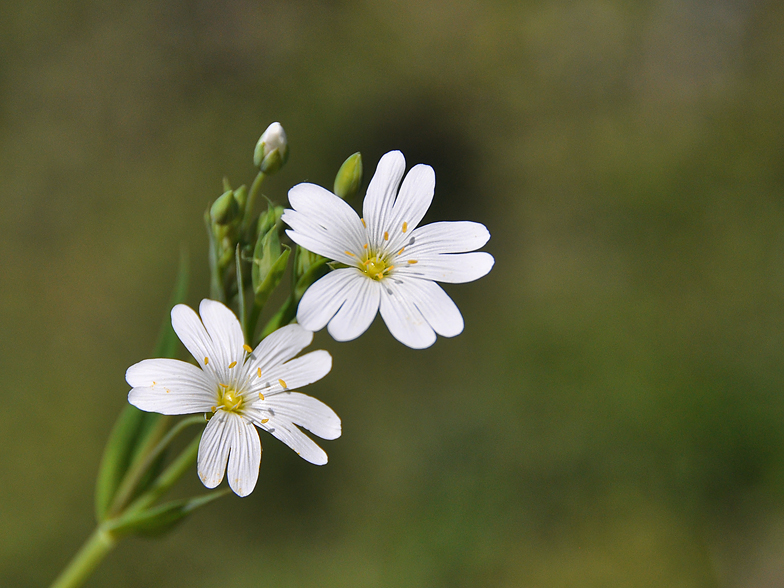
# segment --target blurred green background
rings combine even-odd
[[[192,253],[191,305],[208,293],[203,212],[227,175],[235,185],[253,180],[252,149],[266,124],[279,119],[288,133],[292,154],[285,169],[265,185],[265,194],[282,204],[288,187],[305,180],[329,186],[343,158],[360,150],[369,176],[383,152],[401,148],[410,164],[433,164],[438,187],[427,221],[472,219],[488,225],[496,268],[481,281],[446,288],[464,312],[466,331],[421,352],[397,344],[378,319],[362,339],[341,345],[319,332],[314,346],[334,354],[334,372],[307,391],[330,404],[343,417],[344,436],[324,445],[330,465],[314,468],[266,434],[260,484],[248,499],[226,498],[199,512],[161,542],[130,538],[108,557],[87,586],[508,587],[784,587],[784,5],[770,0],[663,0],[318,2],[301,0],[267,2],[27,0],[0,7],[0,265],[3,417],[0,429],[0,586],[45,586],[93,529],[93,485],[103,444],[126,398],[125,368],[150,355],[172,286],[181,243]],[[202,490],[194,472],[180,492]]]

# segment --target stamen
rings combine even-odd
[[[405,248],[404,246],[403,248],[401,248],[397,254],[397,255],[401,255],[404,252]]]
[[[384,269],[382,273],[385,273],[391,271],[394,267],[393,265],[389,265],[385,270]]]
[[[365,244],[362,246],[366,249],[368,249],[369,245],[370,244]]]
[[[217,409],[217,407],[216,406],[212,406],[211,409],[212,413],[215,413]]]
[[[236,366],[237,365],[237,361],[234,361],[230,363],[228,367],[230,369]]]
[[[418,261],[416,260],[408,260],[408,263],[413,265],[414,264],[418,263]]]
[[[360,219],[364,227],[367,228],[366,222],[365,222],[364,218],[362,218]]]
[[[388,232],[385,231],[384,236],[384,240],[389,240],[389,236]]]
[[[204,359],[204,365],[206,366],[208,364],[209,360],[208,356],[207,358],[206,356]]]
[[[402,232],[405,233],[407,232],[407,228],[408,228],[407,222],[403,222],[402,227]]]
[[[243,344],[243,348],[246,352],[251,353],[253,350],[249,345],[245,344]]]
[[[265,398],[263,394],[264,393],[259,393],[259,399],[261,400],[265,400]]]
[[[281,379],[278,379],[278,381],[281,385],[284,388],[288,388],[288,387],[285,381]]]
[[[260,367],[258,368],[257,369],[257,374],[259,378],[261,378],[262,372]]]
[[[346,250],[346,251],[343,252],[350,256],[353,257],[357,257],[351,252]]]
[[[263,424],[267,424],[265,423],[269,422],[269,418],[264,418],[266,419],[261,419],[261,421],[259,421]]]

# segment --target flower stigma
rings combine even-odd
[[[240,392],[228,386],[221,384],[219,387],[219,401],[218,408],[222,408],[226,411],[231,412],[239,412],[243,404],[243,397]]]
[[[361,270],[369,277],[376,280],[380,280],[391,270],[393,266],[387,264],[387,262],[376,254],[368,257],[367,259],[360,264],[359,269]]]

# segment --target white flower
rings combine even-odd
[[[262,447],[255,425],[281,440],[306,460],[319,466],[327,463],[327,454],[297,427],[303,427],[323,439],[336,439],[341,433],[340,419],[331,408],[314,398],[291,390],[321,379],[331,370],[331,356],[324,350],[313,351],[297,358],[291,359],[312,341],[313,334],[298,325],[288,325],[272,333],[253,350],[245,344],[240,324],[232,311],[219,302],[204,299],[199,308],[201,319],[189,306],[177,305],[172,310],[172,325],[179,338],[197,361],[199,366],[173,359],[148,359],[131,366],[126,372],[126,380],[133,388],[129,394],[129,402],[142,410],[169,415],[197,413],[214,413],[207,424],[200,443],[198,457],[198,473],[205,486],[212,489],[221,483],[228,463],[228,484],[237,495],[246,497],[254,488],[258,478]]]
[[[398,189],[405,167],[404,156],[398,151],[392,151],[383,156],[369,185],[363,204],[363,219],[345,202],[330,192],[316,185],[305,183],[293,187],[289,192],[290,208],[281,217],[291,227],[287,233],[294,242],[311,251],[349,266],[331,272],[319,280],[306,291],[298,307],[297,320],[305,328],[316,331],[327,325],[330,333],[337,341],[353,340],[366,331],[379,310],[392,335],[407,346],[414,348],[427,348],[435,342],[437,334],[449,337],[462,333],[464,323],[458,307],[435,281],[457,283],[473,281],[487,274],[494,264],[493,256],[484,252],[467,253],[482,247],[491,236],[483,224],[472,222],[439,222],[417,227],[432,202],[436,176],[431,166],[419,164],[411,169]]]

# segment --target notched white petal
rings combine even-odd
[[[198,475],[207,488],[215,488],[220,484],[224,476],[231,444],[232,431],[228,422],[234,415],[219,410],[207,424],[200,440],[197,462]]]
[[[250,371],[255,371],[260,367],[263,373],[271,367],[287,361],[295,356],[312,342],[313,333],[299,324],[292,324],[281,327],[262,340],[253,352],[254,359]]]
[[[252,492],[258,480],[261,457],[261,445],[258,433],[254,425],[249,421],[241,417],[232,415],[231,424],[231,445],[228,463],[227,474],[229,486],[240,497],[246,496]]]
[[[331,440],[340,437],[342,431],[340,418],[331,408],[316,398],[297,392],[288,392],[272,396],[263,403],[264,410],[272,410],[276,417],[284,419],[304,428],[321,438]]]
[[[218,361],[225,366],[242,357],[244,338],[241,326],[235,314],[222,303],[214,300],[205,299],[200,302],[199,310],[202,321],[213,343],[213,347],[219,355]]]
[[[281,419],[272,419],[268,422],[260,426],[291,448],[301,457],[307,461],[315,465],[325,465],[328,460],[326,452],[320,447],[315,442],[292,423]]]
[[[397,289],[395,283],[389,283],[382,291],[380,310],[381,315],[392,335],[403,344],[414,349],[421,349],[429,347],[436,341],[436,334],[418,308]]]

